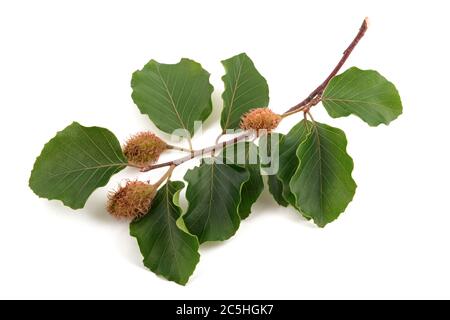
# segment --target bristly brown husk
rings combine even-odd
[[[130,164],[140,167],[145,167],[155,163],[158,159],[161,153],[167,149],[167,144],[154,134],[150,132],[142,132],[133,136],[128,140],[123,149],[124,154],[128,160]]]
[[[280,122],[283,118],[281,116],[273,112],[268,108],[257,108],[251,110],[243,115],[240,126],[242,130],[250,130],[252,129],[257,131],[262,130],[266,130],[269,132],[277,127]]]
[[[109,194],[108,197],[107,209],[110,214],[116,218],[133,219],[146,215],[151,206],[151,203],[156,193],[156,189],[154,186],[144,182],[138,181],[128,181],[125,186],[121,186],[118,190]]]

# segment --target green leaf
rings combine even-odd
[[[239,227],[241,219],[238,212],[238,208],[241,200],[241,190],[243,185],[249,178],[249,174],[246,169],[236,166],[234,167],[224,164],[217,163],[211,159],[207,159],[208,163],[203,160],[200,166],[194,168],[188,171],[184,178],[189,183],[185,194],[189,204],[187,212],[184,217],[184,221],[186,226],[190,232],[199,238],[200,244],[209,241],[223,241],[233,236]]]
[[[347,141],[344,132],[341,130],[324,124],[308,122],[308,130],[310,132],[305,141],[298,146],[296,153],[300,163],[290,182],[290,187],[292,192],[295,196],[297,205],[307,216],[311,217],[318,226],[322,227],[336,219],[342,213],[353,198],[356,188],[356,184],[352,178],[353,162],[352,158],[346,152]]]
[[[329,83],[323,94],[322,99],[323,104],[331,117],[335,118],[342,117],[354,114],[360,118],[371,126],[376,126],[382,123],[388,124],[402,113],[402,105],[400,97],[397,90],[394,85],[377,72],[372,70],[363,70],[353,67],[343,73],[333,78]]]
[[[225,90],[222,95],[224,106],[221,116],[221,126],[223,130],[239,128],[241,116],[253,108],[267,107],[269,103],[269,89],[266,80],[256,69],[252,61],[244,52],[222,62],[226,72],[222,79],[225,86]]]
[[[276,202],[280,205],[284,207],[286,207],[290,204],[284,199],[283,194],[283,184],[278,178],[276,175],[269,175],[268,177],[268,181],[269,191],[272,195]]]
[[[241,219],[245,219],[250,215],[252,206],[257,200],[261,194],[264,188],[264,183],[260,171],[258,146],[251,142],[239,142],[239,143],[228,146],[222,151],[221,156],[224,162],[225,163],[239,166],[248,170],[249,174],[249,180],[242,185],[241,194],[241,201],[238,209]]]
[[[184,286],[192,274],[200,258],[198,251],[199,245],[197,238],[179,228],[178,224],[181,219],[182,211],[178,204],[178,194],[184,188],[184,183],[180,181],[170,181],[158,190],[148,214],[138,220],[134,221],[130,224],[130,234],[137,239],[140,250],[144,258],[144,265],[155,273]]]
[[[306,138],[309,132],[305,124],[305,120],[302,120],[290,130],[288,134],[283,137],[280,141],[279,152],[279,169],[277,177],[282,184],[282,194],[284,199],[295,208],[299,210],[294,195],[291,191],[290,184],[291,179],[299,165],[299,161],[296,155],[297,148]]]
[[[209,81],[210,74],[202,68],[200,64],[194,61],[187,59],[182,59],[178,64],[162,64],[152,60],[146,64],[142,70],[134,72],[131,83],[133,89],[132,98],[142,113],[148,115],[149,117],[160,130],[170,134],[175,130],[180,129],[184,129],[188,131],[192,137],[194,133],[194,121],[204,121],[212,113],[212,107],[211,96],[213,88]]]
[[[282,206],[286,207],[290,204],[283,198],[283,184],[278,178],[276,174],[278,173],[279,165],[278,163],[278,169],[273,167],[272,166],[274,161],[279,161],[279,143],[284,136],[283,134],[275,133],[270,133],[259,138],[259,146],[261,161],[261,170],[266,172],[269,191],[272,195],[277,203]],[[271,168],[269,173],[268,168]]]
[[[39,196],[51,200],[55,199],[60,200],[66,205],[74,209],[83,208],[90,195],[98,188],[106,185],[112,176],[126,167],[127,161],[122,152],[120,144],[115,136],[107,129],[96,127],[85,127],[75,122],[62,131],[47,143],[35,163],[29,182],[30,188]]]

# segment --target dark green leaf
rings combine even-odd
[[[190,232],[199,238],[200,243],[208,241],[220,241],[228,239],[235,234],[240,224],[240,217],[238,211],[242,186],[249,178],[249,174],[246,169],[237,166],[233,167],[225,164],[220,164],[208,159],[211,164],[202,161],[201,165],[190,170],[186,174],[184,178],[188,183],[186,194],[186,198],[190,204],[184,219],[186,226]]]
[[[250,176],[248,181],[243,184],[241,191],[241,201],[238,209],[241,219],[246,219],[250,214],[252,205],[256,202],[263,190],[264,185],[260,171],[258,148],[253,142],[241,142],[226,147],[223,151],[221,155],[223,158],[224,163],[239,166],[248,170]]]
[[[296,209],[299,209],[289,185],[291,179],[299,165],[299,161],[296,155],[297,148],[306,139],[308,132],[304,119],[290,130],[288,134],[283,137],[280,141],[279,152],[279,170],[277,175],[278,179],[282,182],[283,198]]]
[[[132,98],[142,113],[148,115],[149,117],[159,129],[165,132],[170,133],[178,129],[185,129],[192,135],[194,134],[194,121],[203,121],[210,115],[212,108],[211,95],[213,88],[209,81],[210,74],[202,68],[200,64],[188,59],[182,59],[178,64],[162,64],[152,60],[144,66],[142,70],[134,72],[131,83],[133,89]]]
[[[179,181],[170,181],[157,192],[148,214],[130,224],[130,234],[137,239],[140,250],[144,258],[144,265],[155,273],[184,286],[195,269],[200,257],[198,252],[199,244],[196,237],[187,233],[178,227],[182,211],[178,204],[178,194],[184,188],[184,183]]]
[[[276,162],[279,161],[279,145],[280,141],[284,136],[283,134],[275,133],[271,133],[263,136],[259,139],[259,146],[261,161],[261,170],[265,172],[267,175],[269,191],[273,196],[277,203],[282,206],[286,207],[290,204],[283,198],[283,183],[278,179],[277,175],[279,168],[279,162],[277,166]]]
[[[225,86],[225,90],[222,96],[224,102],[224,106],[221,117],[221,125],[222,129],[235,129],[239,127],[241,116],[253,108],[267,107],[269,103],[269,91],[267,83],[264,77],[258,72],[250,58],[244,53],[243,53],[223,61],[222,60],[226,73],[222,78]]]
[[[58,134],[46,144],[41,154],[36,161],[29,182],[30,188],[39,196],[50,200],[54,199],[61,200],[65,205],[75,209],[82,208],[94,190],[107,184],[111,176],[125,168],[127,161],[122,152],[120,144],[115,136],[107,129],[96,127],[85,127],[75,122]]]
[[[311,217],[318,226],[322,227],[336,219],[345,209],[353,197],[356,189],[356,185],[352,177],[353,161],[346,151],[347,141],[343,131],[324,124],[308,122],[308,130],[310,133],[304,141],[297,149],[296,153],[300,163],[290,182],[290,187],[292,192],[295,196],[297,205],[307,216]]]
[[[269,191],[272,195],[277,203],[282,206],[286,207],[290,204],[284,199],[283,194],[283,184],[278,178],[276,175],[269,175],[268,177],[268,181]]]
[[[329,83],[323,94],[322,100],[324,106],[330,115],[334,118],[343,117],[352,114],[356,115],[371,126],[376,126],[382,123],[388,124],[402,113],[402,105],[400,97],[397,90],[394,85],[377,72],[372,70],[363,70],[353,67],[333,78]]]

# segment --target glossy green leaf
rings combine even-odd
[[[140,250],[144,258],[144,265],[155,273],[184,286],[192,274],[200,258],[198,251],[199,247],[198,241],[196,237],[182,230],[178,225],[181,218],[182,211],[178,203],[178,194],[184,188],[184,183],[180,181],[170,181],[158,190],[148,214],[130,224],[130,234],[137,239]]]
[[[188,183],[186,194],[186,198],[189,202],[189,206],[184,218],[185,224],[189,231],[199,238],[200,243],[208,241],[223,241],[233,236],[239,227],[241,221],[238,210],[241,199],[241,190],[243,185],[249,178],[249,174],[247,170],[238,166],[231,167],[230,165],[217,163],[209,159],[207,164],[204,159],[200,165],[188,171],[184,178]]]
[[[85,127],[75,122],[62,131],[47,143],[35,163],[29,182],[30,188],[39,196],[51,200],[55,199],[60,200],[66,205],[74,209],[82,208],[94,190],[107,184],[111,176],[125,168],[127,161],[122,152],[120,144],[115,136],[107,129],[96,127]]]
[[[264,188],[264,183],[260,171],[258,148],[253,142],[241,142],[236,144],[228,146],[222,152],[221,156],[226,164],[236,165],[247,169],[249,173],[249,180],[242,185],[241,194],[241,201],[238,209],[241,219],[245,219],[251,214],[251,208],[261,194]]]
[[[343,73],[335,77],[330,81],[323,94],[322,101],[324,106],[330,115],[334,118],[347,116],[353,114],[359,117],[371,126],[376,126],[382,123],[388,124],[402,113],[402,105],[400,97],[397,90],[394,85],[377,72],[372,70],[363,70],[353,67]]]
[[[135,72],[132,77],[131,85],[133,89],[132,98],[142,113],[147,115],[160,130],[171,134],[174,130],[181,129],[185,129],[192,135],[194,134],[194,121],[204,121],[210,114],[212,110],[211,96],[213,88],[209,81],[210,74],[202,68],[200,64],[194,61],[187,59],[182,59],[178,64],[162,64],[152,60],[145,65],[143,69]]]
[[[356,184],[352,178],[353,162],[352,158],[346,152],[347,141],[344,132],[341,130],[324,124],[308,122],[307,127],[310,132],[305,141],[298,146],[296,154],[299,161],[299,165],[290,182],[290,187],[292,192],[295,196],[297,205],[307,216],[311,217],[318,226],[322,227],[336,219],[342,213],[353,198],[356,188]],[[303,121],[305,127],[306,122]]]
[[[269,103],[269,89],[266,80],[256,69],[252,61],[244,52],[222,62],[226,72],[222,79],[225,86],[225,90],[222,95],[224,106],[221,117],[221,125],[222,129],[235,129],[239,127],[241,116],[253,108],[267,107]]]

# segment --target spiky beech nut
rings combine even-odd
[[[110,214],[116,218],[133,219],[145,215],[148,211],[150,209],[151,203],[156,193],[156,187],[147,183],[139,181],[128,181],[125,186],[120,186],[118,190],[109,194],[108,197],[107,209]]]
[[[242,116],[240,127],[244,130],[248,130],[252,129],[257,131],[261,130],[265,130],[270,131],[276,128],[280,122],[282,118],[281,116],[275,113],[268,108],[257,108],[251,110]]]
[[[123,149],[124,154],[130,164],[142,167],[148,166],[157,161],[160,155],[163,151],[167,149],[167,144],[154,134],[150,132],[141,132],[131,137],[126,143]]]

